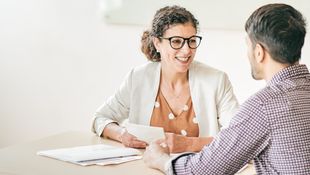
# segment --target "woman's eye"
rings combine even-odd
[[[189,42],[194,44],[195,42],[196,44],[196,40],[195,39],[191,39],[190,41],[189,39]]]
[[[172,43],[177,44],[181,44],[182,42],[182,40],[180,39],[176,39],[172,40]]]

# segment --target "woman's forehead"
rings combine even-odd
[[[177,24],[169,26],[169,28],[164,32],[164,36],[180,36],[189,37],[196,34],[197,31],[196,30],[191,23],[187,23],[183,24]]]

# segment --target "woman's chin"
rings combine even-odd
[[[192,61],[193,60],[189,59],[185,61],[183,61],[176,59],[177,64],[177,68],[179,72],[187,72]]]

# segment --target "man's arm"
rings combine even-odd
[[[166,159],[158,164],[151,166],[154,168],[159,168],[165,167],[164,171],[169,174],[211,174],[224,175],[235,174],[240,168],[259,154],[269,145],[269,125],[266,119],[263,108],[263,104],[261,104],[259,100],[254,97],[244,104],[233,118],[228,128],[224,129],[216,136],[214,140],[209,146],[205,146],[199,153],[186,155],[182,155],[174,159]],[[156,156],[164,154],[157,149],[157,151],[153,151],[153,145],[150,146],[145,153],[145,156],[156,158]],[[145,160],[147,164],[151,164],[156,160],[150,159]]]
[[[216,136],[214,141],[209,146],[205,146],[202,151],[198,153],[180,157],[171,162],[172,168],[176,174],[226,174],[224,175],[236,173],[239,169],[265,149],[269,141],[269,126],[264,113],[262,105],[258,103],[257,99],[248,100],[240,109],[231,122],[228,128],[224,129]]]

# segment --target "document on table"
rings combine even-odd
[[[165,137],[164,131],[162,127],[155,127],[151,126],[141,125],[131,123],[127,123],[123,126],[125,126],[128,132],[129,133],[135,136],[140,140],[147,142],[149,145],[152,141],[160,139],[164,139]]]
[[[142,158],[141,154],[142,154],[139,150],[131,148],[118,147],[102,144],[94,145],[83,146],[68,148],[55,149],[51,150],[37,151],[37,155],[45,156],[56,159],[73,163],[84,166],[91,165],[100,165],[117,164],[129,161],[140,159]]]

